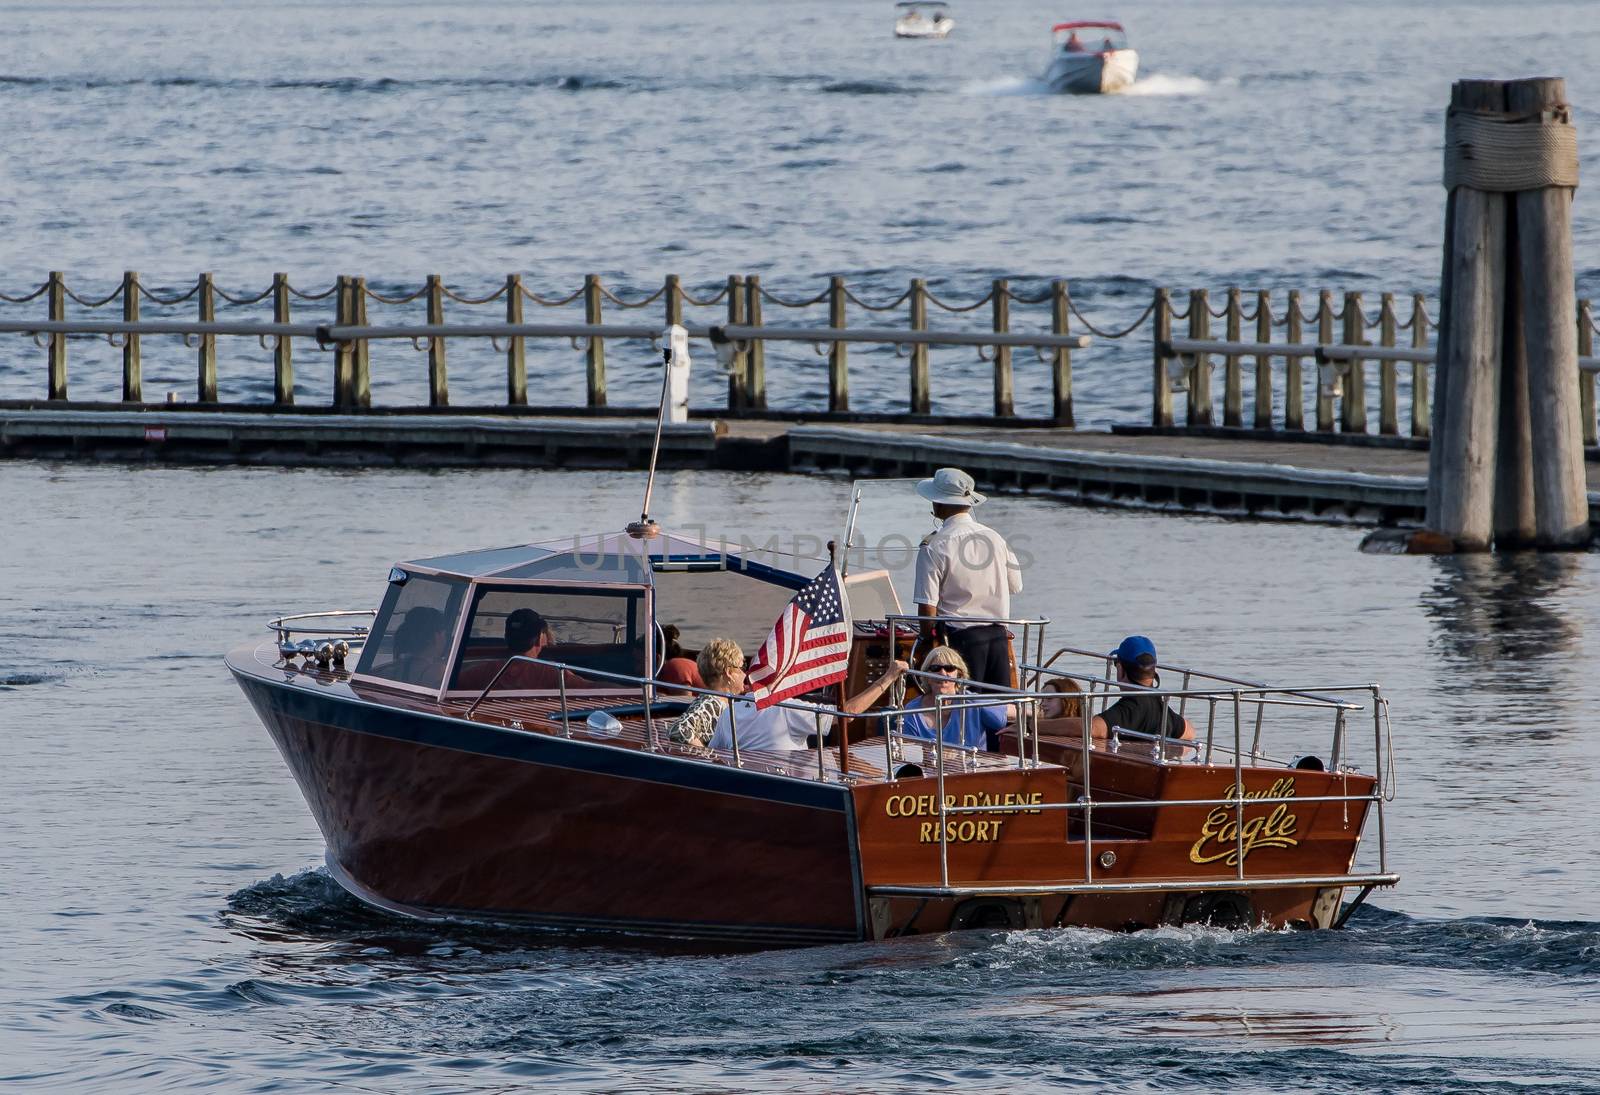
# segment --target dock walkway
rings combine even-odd
[[[962,466],[990,491],[1033,494],[1083,503],[1183,513],[1399,527],[1420,525],[1425,509],[1427,453],[1419,449],[1088,430],[876,423],[812,424],[760,419],[701,418],[665,428],[662,466],[788,471],[859,476],[921,476],[940,466]],[[644,418],[510,416],[486,414],[307,414],[243,411],[60,409],[0,409],[0,458],[298,466],[638,468],[647,461],[655,422]],[[1591,519],[1600,525],[1600,464],[1588,464]]]

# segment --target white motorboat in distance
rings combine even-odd
[[[940,3],[932,3],[925,0],[905,0],[895,5],[902,13],[896,18],[895,35],[900,38],[927,39],[942,39],[949,35],[955,24],[954,20],[948,13],[947,5]]]
[[[1133,84],[1137,74],[1139,58],[1137,52],[1129,47],[1124,29],[1119,23],[1106,21],[1081,21],[1056,24],[1052,29],[1053,47],[1051,62],[1042,79],[1054,92],[1088,94],[1119,92]]]

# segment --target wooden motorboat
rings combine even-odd
[[[895,25],[895,37],[910,39],[941,39],[947,37],[954,28],[955,20],[948,14],[948,4],[919,0],[903,0],[895,5],[899,12]]]
[[[1062,22],[1052,27],[1053,46],[1050,64],[1041,79],[1052,91],[1082,94],[1104,94],[1122,91],[1133,84],[1137,75],[1139,60],[1138,53],[1130,47],[1122,24],[1106,21]]]
[[[1184,706],[1202,731],[1195,742],[1085,735],[1084,724],[1112,693],[1105,654],[1063,648],[1045,657],[1044,620],[1006,621],[1020,637],[1016,688],[1002,695],[1018,712],[997,753],[906,737],[903,708],[888,698],[867,715],[844,719],[834,692],[815,698],[839,720],[806,750],[741,749],[699,749],[669,743],[665,730],[688,696],[660,680],[663,626],[673,624],[688,651],[720,634],[753,651],[807,575],[758,551],[676,537],[648,524],[628,532],[569,538],[396,564],[375,613],[273,620],[273,638],[233,649],[226,662],[283,756],[323,833],[329,873],[359,899],[401,914],[771,945],[863,940],[972,927],[1086,926],[1121,929],[1201,922],[1233,926],[1333,927],[1375,887],[1395,884],[1382,839],[1388,753],[1386,709],[1378,689],[1283,689],[1167,666],[1168,702]],[[853,688],[914,642],[887,573],[869,570],[841,577],[854,620],[849,656]],[[534,656],[507,647],[513,613],[532,608],[554,632]],[[1050,685],[1071,680],[1081,692],[1077,717],[1041,718]],[[1311,760],[1273,759],[1267,739],[1280,733],[1319,743]],[[1376,813],[1376,868],[1354,869],[1362,831]],[[1359,725],[1371,730],[1371,766],[1358,772],[1351,754]]]

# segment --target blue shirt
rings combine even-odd
[[[952,698],[955,705],[947,705],[943,739],[946,744],[972,748],[985,748],[985,731],[998,731],[1006,725],[1006,701],[998,699],[982,706],[972,705],[977,698],[968,692]],[[901,729],[903,736],[933,741],[935,735],[933,729],[934,714],[931,710],[926,714],[912,712],[903,717]],[[924,694],[909,706],[932,708],[934,704],[932,696]]]

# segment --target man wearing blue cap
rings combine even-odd
[[[1112,727],[1154,736],[1190,740],[1195,737],[1195,728],[1191,722],[1171,709],[1161,697],[1134,689],[1127,692],[1093,719],[1092,734],[1095,739],[1107,738]],[[1156,647],[1150,639],[1141,635],[1128,636],[1111,655],[1115,659],[1118,680],[1143,688],[1158,687]]]

